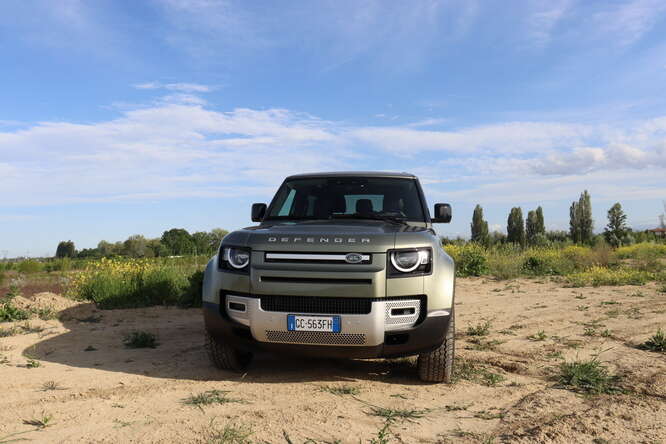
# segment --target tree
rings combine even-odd
[[[55,257],[58,258],[66,258],[64,257],[73,258],[76,256],[76,251],[74,242],[70,240],[66,241],[61,241],[58,245],[56,251]]]
[[[217,245],[215,235],[210,232],[196,232],[192,234],[192,236],[194,245],[196,249],[195,254],[205,255],[211,254],[217,249]]]
[[[578,202],[573,201],[570,210],[570,231],[571,237],[574,243],[591,243],[593,236],[593,223],[590,196],[586,189],[581,195]]]
[[[132,257],[145,257],[147,254],[148,246],[148,242],[146,238],[142,235],[137,234],[129,237],[123,244],[123,251],[125,255]]]
[[[536,236],[538,235],[538,220],[536,212],[537,211],[531,210],[528,213],[525,223],[526,236],[526,240],[528,245],[535,245]]]
[[[536,210],[537,226],[537,234],[542,234],[545,236],[546,231],[545,226],[543,211],[541,206],[538,206]]]
[[[195,245],[192,237],[187,230],[180,228],[174,228],[164,232],[161,238],[161,243],[166,247],[170,254],[175,255],[180,255],[193,254]]]
[[[628,228],[626,224],[627,217],[622,208],[620,203],[615,203],[607,212],[608,223],[604,231],[604,237],[609,244],[616,248],[622,245],[622,241],[626,236],[628,232]]]
[[[147,242],[146,256],[151,257],[164,257],[169,256],[170,253],[167,247],[164,246],[159,238],[149,239]]]
[[[510,212],[507,223],[507,241],[520,244],[521,246],[525,246],[525,230],[523,217],[522,213],[522,209],[519,207],[513,207]]]
[[[488,223],[483,218],[483,210],[481,206],[477,204],[474,210],[473,214],[473,218],[471,224],[471,241],[479,243],[483,245],[488,245],[489,238],[488,233]]]

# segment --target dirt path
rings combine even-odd
[[[57,306],[61,320],[2,323],[3,330],[15,325],[17,334],[0,338],[0,444],[10,435],[36,442],[209,442],[226,431],[252,430],[251,442],[380,442],[467,442],[650,443],[666,441],[666,355],[640,350],[635,347],[666,324],[666,296],[653,286],[580,289],[562,288],[555,283],[524,280],[501,282],[479,279],[459,279],[457,296],[458,362],[462,379],[453,385],[428,385],[418,382],[412,360],[382,361],[345,361],[304,359],[259,355],[245,376],[213,370],[204,353],[201,311],[172,308],[97,311],[89,304],[77,304],[54,295],[42,294],[28,304]],[[629,394],[586,397],[555,387],[553,376],[561,360],[585,359],[598,352],[613,371],[621,375]],[[125,333],[137,329],[155,332],[161,345],[154,349],[126,349],[121,342]],[[211,390],[228,391],[217,395],[232,402],[197,407],[183,403],[185,398]],[[412,419],[395,418],[387,424],[377,406],[411,413]],[[489,335],[479,337],[465,335],[468,327],[489,322]],[[343,387],[357,394],[337,395],[322,387]],[[27,422],[51,417],[45,429]],[[25,367],[30,358],[41,364],[37,368]]]

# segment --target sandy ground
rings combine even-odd
[[[213,439],[227,428],[252,430],[251,442],[291,443],[318,442],[468,442],[647,443],[666,442],[666,355],[635,348],[666,323],[666,296],[651,285],[641,287],[563,288],[555,282],[522,280],[499,282],[481,279],[459,279],[457,294],[457,362],[485,369],[470,380],[462,379],[452,385],[421,384],[416,377],[413,360],[318,360],[259,355],[244,376],[218,371],[209,364],[203,348],[202,316],[198,309],[156,308],[129,310],[98,311],[90,304],[80,304],[46,292],[16,303],[40,307],[51,306],[59,310],[59,320],[31,320],[28,327],[42,331],[27,332],[25,322],[0,324],[1,329],[17,326],[22,333],[0,339],[0,444],[16,437],[35,442],[235,442]],[[622,376],[626,394],[585,397],[556,386],[554,376],[561,361],[586,358],[598,353],[612,371]],[[126,349],[121,342],[124,334],[137,329],[156,333],[161,344],[155,349]],[[196,407],[182,402],[189,396],[212,390],[228,391],[227,398],[242,401]],[[421,411],[423,417],[393,420],[386,429],[384,418],[372,415],[372,406]],[[478,346],[466,328],[490,321],[490,332]],[[346,387],[358,390],[357,395],[335,395],[321,387]],[[50,416],[46,428],[29,422]],[[527,339],[542,330],[547,338],[540,341]],[[26,365],[31,358],[41,364],[34,369]],[[594,336],[584,335],[586,328],[595,328]],[[49,381],[55,390],[44,390]]]

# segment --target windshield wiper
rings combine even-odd
[[[386,221],[395,223],[400,224],[406,224],[405,218],[397,216],[377,214],[333,214],[329,217],[332,219],[356,219],[361,220],[365,219]]]

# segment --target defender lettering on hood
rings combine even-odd
[[[269,236],[266,242],[273,243],[291,243],[295,244],[300,243],[307,243],[311,244],[315,243],[326,244],[330,243],[339,244],[368,244],[372,241],[368,238],[338,237],[277,237]]]

